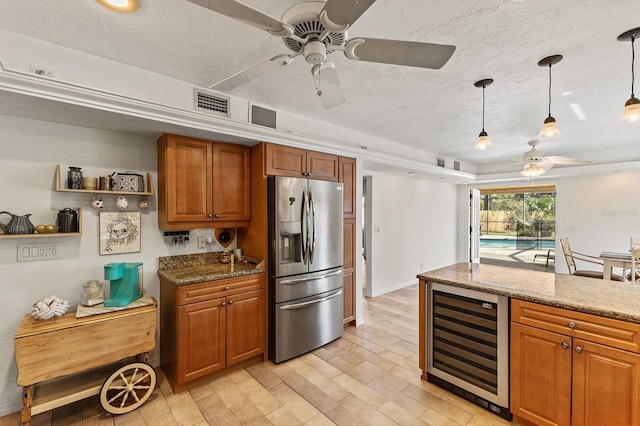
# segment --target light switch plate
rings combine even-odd
[[[38,243],[18,244],[17,257],[17,261],[30,261],[59,259],[60,245],[56,242],[52,242],[50,243]]]

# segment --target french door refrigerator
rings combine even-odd
[[[278,363],[308,352],[326,344],[343,335],[343,183],[307,179],[272,176],[268,178],[269,243],[269,360]]]

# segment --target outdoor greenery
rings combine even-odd
[[[555,237],[555,193],[535,193],[513,194],[486,194],[481,200],[480,208],[488,213],[484,215],[484,222],[481,227],[483,235],[517,235],[518,221],[523,229],[523,222],[529,224],[536,220],[535,225],[539,228],[541,237]],[[491,222],[489,212],[501,212],[501,220]]]

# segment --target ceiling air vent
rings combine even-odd
[[[276,129],[277,121],[277,115],[276,111],[261,107],[251,103],[250,114],[250,123]]]
[[[195,90],[195,107],[197,111],[205,112],[224,117],[229,117],[229,98],[211,92],[207,92],[197,88]]]

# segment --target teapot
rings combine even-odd
[[[10,221],[6,224],[0,223],[0,228],[4,233],[9,234],[33,234],[35,231],[35,226],[31,222],[29,218],[32,214],[27,214],[22,216],[18,216],[6,211],[1,211],[0,215],[7,214],[11,216]]]

